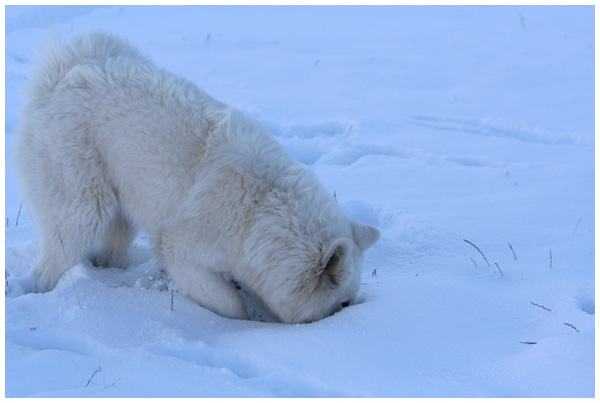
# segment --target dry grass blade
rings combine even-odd
[[[93,379],[95,375],[102,371],[102,369],[103,368],[99,367],[98,368],[94,370],[93,374],[91,376],[88,380],[87,384],[85,385],[86,389],[88,387],[91,382],[92,384],[92,379]]]
[[[573,325],[569,323],[564,323],[564,325],[565,325],[572,328],[579,333],[579,330]]]
[[[531,304],[538,307],[551,312],[551,310],[541,305],[537,304],[533,302],[530,302],[530,304]]]
[[[514,260],[517,260],[517,257],[515,252],[511,244],[510,243],[509,241],[508,244],[513,254],[514,258]]]
[[[503,273],[500,267],[496,261],[495,264],[499,271],[501,275],[502,277],[503,275]]]
[[[483,253],[476,245],[469,241],[465,239],[464,238],[464,242],[468,243],[469,244],[475,248],[482,256],[484,260],[485,260],[488,265],[489,268],[490,266],[490,265],[487,259]]]
[[[69,265],[65,249],[63,240],[59,229],[57,224],[57,233],[62,247],[64,258],[65,256],[65,262],[68,268],[69,266]],[[75,285],[72,276],[70,269],[70,268],[66,271],[68,271],[74,291],[79,308],[82,309]]]

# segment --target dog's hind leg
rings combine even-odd
[[[127,265],[127,258],[129,248],[137,232],[134,226],[124,215],[120,209],[110,223],[103,237],[100,251],[94,262],[95,266],[125,268]]]
[[[110,188],[100,178],[92,178],[87,186],[81,187],[71,184],[57,188],[56,183],[52,192],[46,192],[47,208],[34,208],[34,218],[41,231],[41,252],[32,273],[34,284],[34,292],[46,292],[51,290],[65,272],[82,258],[104,232],[115,215],[118,207],[116,198]]]

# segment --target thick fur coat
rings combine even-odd
[[[194,84],[158,68],[123,39],[97,31],[66,43],[52,38],[31,77],[21,115],[16,160],[23,193],[41,235],[41,252],[32,274],[36,292],[51,291],[63,274],[100,242],[96,265],[125,268],[128,249],[139,228],[150,235],[155,253],[167,268],[175,284],[202,306],[228,318],[248,318],[240,296],[222,275],[228,273],[262,300],[281,321],[289,323],[311,322],[332,314],[354,298],[359,287],[363,253],[379,239],[379,230],[349,219],[312,173],[295,161],[257,121],[207,95]]]

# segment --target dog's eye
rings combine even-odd
[[[344,308],[348,307],[350,305],[350,301],[345,301],[347,302],[343,302],[342,301],[341,306]]]

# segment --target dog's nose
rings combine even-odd
[[[344,308],[348,307],[350,305],[350,301],[345,301],[347,302],[343,302],[342,301],[341,306]]]

